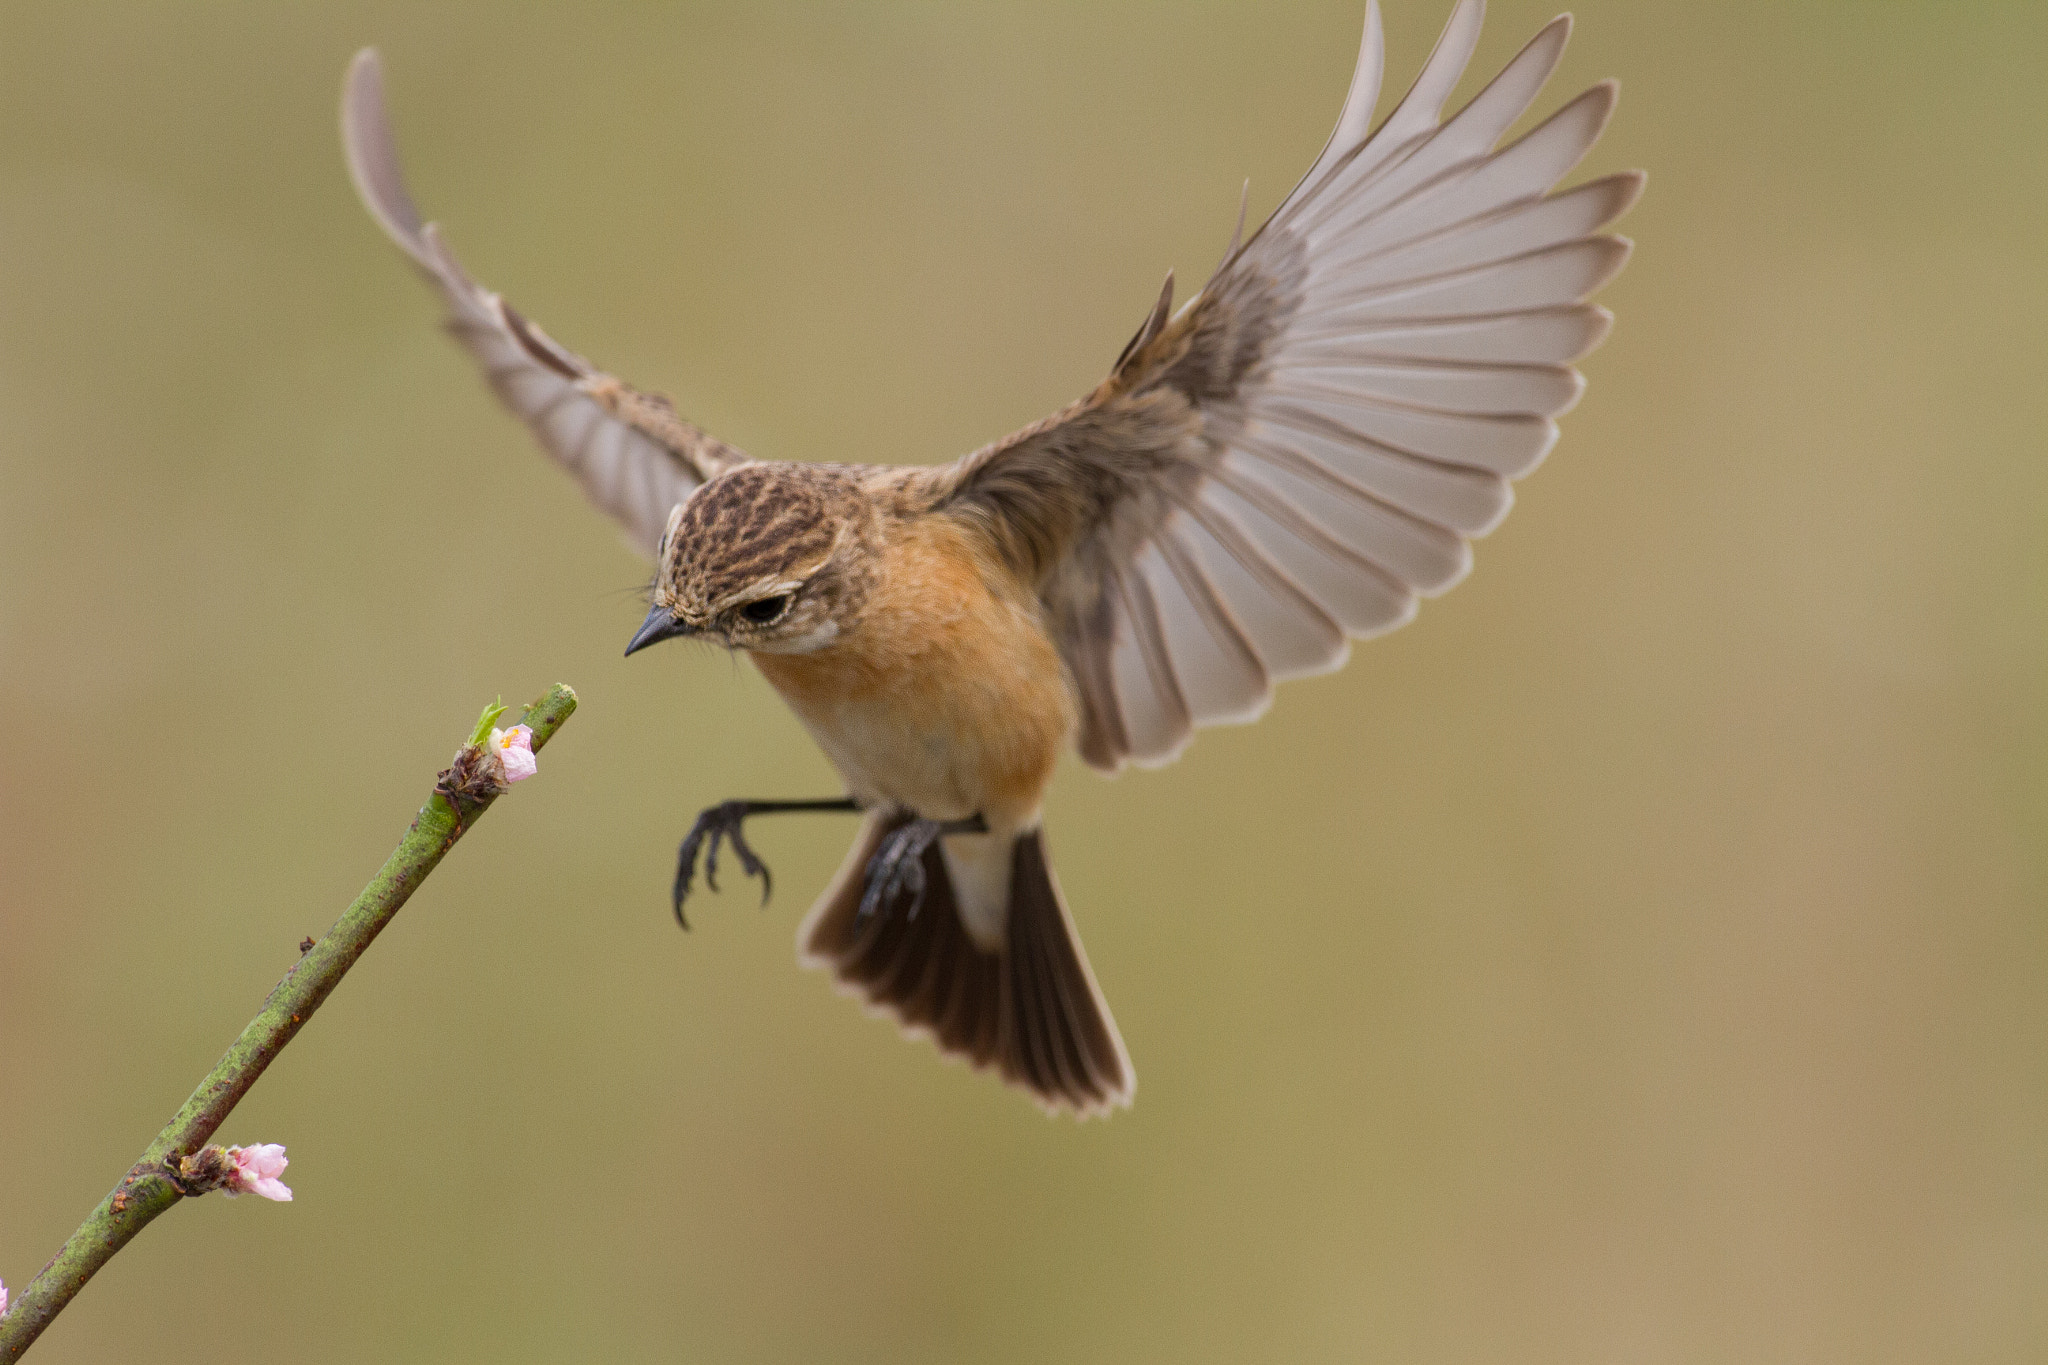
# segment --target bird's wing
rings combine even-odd
[[[1377,4],[1369,4],[1360,59],[1337,129],[1306,178],[1188,305],[1169,319],[1173,281],[1104,384],[1065,411],[948,466],[935,482],[939,507],[979,524],[1038,592],[1081,699],[1080,752],[1097,768],[1170,762],[1201,724],[1250,721],[1263,712],[1275,680],[1338,668],[1349,642],[1397,627],[1469,570],[1469,541],[1496,527],[1511,505],[1510,483],[1542,460],[1584,384],[1571,364],[1605,337],[1612,315],[1584,301],[1622,268],[1631,244],[1598,232],[1635,202],[1644,178],[1631,172],[1550,194],[1597,140],[1616,99],[1612,82],[1591,88],[1521,139],[1495,150],[1556,67],[1570,30],[1568,16],[1549,24],[1482,92],[1447,122],[1440,115],[1475,46],[1483,0],[1461,0],[1414,88],[1369,137],[1384,53]]]
[[[664,397],[638,392],[559,345],[497,295],[472,281],[444,244],[434,224],[424,224],[406,186],[385,107],[380,60],[368,48],[355,57],[345,83],[341,120],[344,145],[353,180],[371,216],[442,292],[449,310],[448,327],[482,366],[495,392],[531,429],[550,455],[576,477],[592,501],[622,524],[630,541],[646,555],[654,555],[671,510],[691,489],[747,457],[683,420]]]

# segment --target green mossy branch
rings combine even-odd
[[[306,950],[268,996],[265,1005],[142,1156],[0,1318],[0,1362],[15,1362],[92,1276],[151,1221],[184,1197],[168,1175],[165,1164],[195,1153],[208,1142],[249,1089],[310,1018],[449,849],[498,796],[491,784],[449,780],[446,772],[383,867],[328,933]],[[559,683],[529,706],[520,721],[532,728],[532,748],[538,752],[577,707],[574,690]],[[503,707],[487,708],[480,729],[485,736]]]

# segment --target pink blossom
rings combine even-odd
[[[0,1317],[6,1314],[8,1306],[8,1293],[4,1282],[0,1282]]]
[[[537,761],[531,746],[531,727],[521,724],[509,730],[492,729],[486,747],[499,761],[505,783],[514,783],[536,775]]]
[[[278,1179],[289,1163],[284,1154],[286,1148],[279,1144],[263,1144],[247,1148],[231,1146],[224,1152],[233,1164],[222,1189],[230,1195],[251,1192],[275,1201],[288,1202],[292,1200],[292,1191]]]

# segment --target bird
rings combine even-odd
[[[1280,681],[1338,669],[1352,642],[1396,629],[1471,569],[1471,543],[1502,522],[1516,481],[1543,461],[1585,385],[1574,364],[1606,338],[1613,317],[1588,299],[1622,270],[1633,244],[1605,230],[1637,201],[1646,177],[1631,170],[1558,191],[1611,118],[1618,85],[1597,83],[1512,142],[1505,140],[1559,65],[1573,22],[1559,15],[1454,115],[1443,112],[1477,45],[1484,0],[1459,0],[1414,85],[1375,129],[1385,45],[1378,0],[1369,0],[1357,64],[1332,135],[1303,178],[1249,236],[1243,210],[1220,267],[1177,309],[1172,275],[1100,384],[1056,414],[948,463],[888,466],[754,459],[563,346],[464,270],[405,186],[374,48],[358,53],[345,78],[341,129],[351,176],[370,214],[442,295],[449,329],[544,448],[652,561],[651,604],[626,653],[680,637],[744,653],[793,711],[843,779],[844,795],[808,800],[730,800],[704,810],[680,846],[672,898],[679,921],[700,852],[713,886],[721,842],[769,889],[769,872],[742,834],[747,818],[800,811],[858,814],[853,846],[797,930],[799,960],[939,1050],[1020,1088],[1048,1112],[1088,1117],[1131,1105],[1136,1073],[1048,860],[1043,796],[1067,745],[1100,773],[1173,762],[1199,727],[1256,720]]]

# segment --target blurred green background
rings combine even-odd
[[[415,189],[472,268],[562,338],[757,455],[871,462],[947,458],[1053,409],[1097,380],[1172,265],[1197,284],[1223,247],[1246,175],[1256,218],[1309,163],[1339,107],[1363,4],[1098,4],[5,5],[0,34],[0,1278],[25,1284],[385,855],[481,702],[570,681],[585,705],[527,785],[468,839],[221,1135],[290,1145],[294,1205],[209,1200],[172,1214],[111,1265],[37,1348],[39,1361],[2037,1361],[2048,1356],[2048,535],[2048,105],[2042,4],[1591,0],[1545,111],[1601,76],[1624,78],[1620,117],[1581,174],[1652,170],[1588,397],[1466,585],[1333,677],[1290,685],[1259,727],[1206,733],[1175,768],[1104,782],[1070,761],[1048,810],[1061,877],[1140,1072],[1134,1112],[1077,1127],[899,1037],[791,963],[792,928],[851,834],[839,820],[762,825],[780,897],[705,899],[684,937],[663,903],[675,840],[717,798],[830,792],[828,766],[748,666],[678,647],[623,661],[643,570],[436,332],[436,304],[355,205],[335,139],[335,96],[350,53],[380,44]],[[1405,88],[1448,10],[1446,0],[1389,0],[1390,87]],[[1497,0],[1474,72],[1490,75],[1550,13],[1548,0]]]

